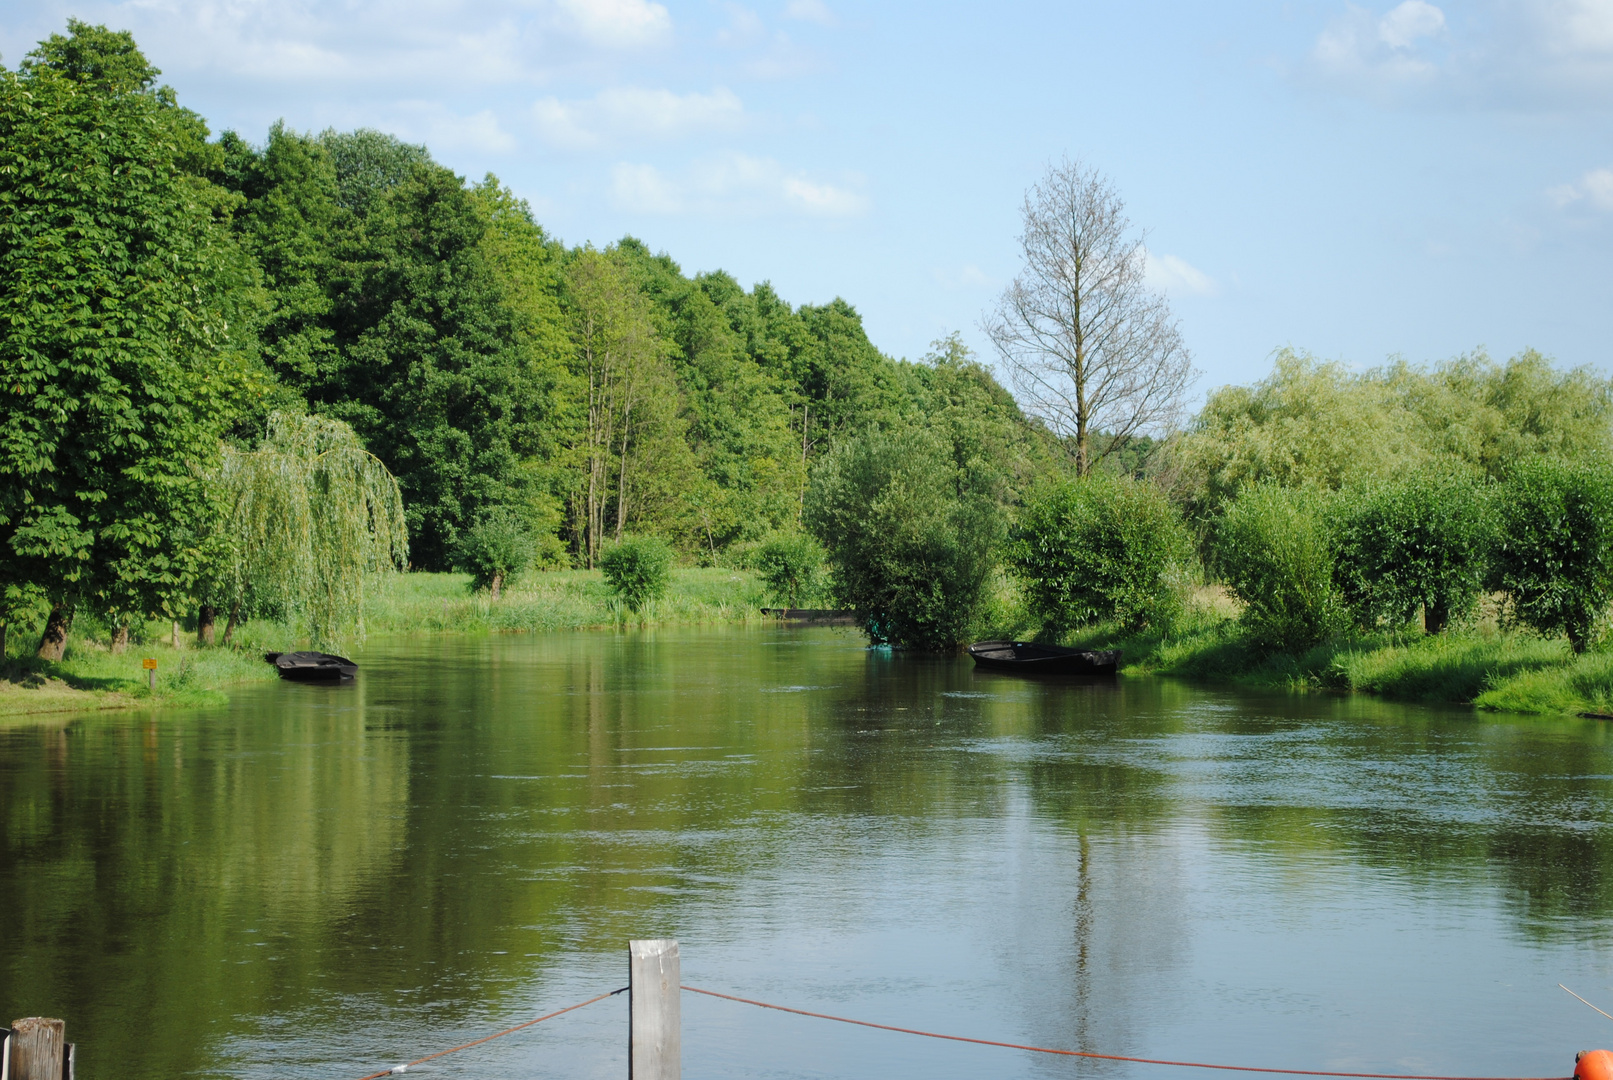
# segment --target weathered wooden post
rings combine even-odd
[[[8,1079],[13,1080],[72,1080],[74,1047],[65,1042],[65,1026],[63,1020],[35,1017],[14,1020],[11,1025]]]
[[[629,1080],[681,1080],[681,1062],[680,959],[678,942],[672,939],[630,940],[630,1041]]]

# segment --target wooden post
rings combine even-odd
[[[64,1072],[68,1057],[64,1034],[64,1023],[61,1019],[33,1018],[13,1020],[9,1068],[10,1080],[64,1080]]]
[[[678,942],[672,939],[630,940],[630,1041],[629,1080],[681,1080],[680,956]]]

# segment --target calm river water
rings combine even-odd
[[[1604,722],[1494,717],[1324,696],[1258,696],[1152,679],[1065,686],[976,673],[966,661],[869,652],[850,631],[703,630],[371,641],[356,686],[262,685],[212,711],[49,718],[0,726],[0,1016],[61,1015],[79,1047],[80,1078],[356,1078],[623,985],[630,937],[677,936],[687,984],[870,1020],[1001,1040],[1120,1054],[1298,1068],[1565,1077],[1576,1049],[1613,1045],[1613,1024],[1558,990],[1559,981],[1613,1012],[1613,740]],[[1205,1077],[1225,1074],[1065,1059],[851,1027],[684,994],[684,1075],[691,1077]],[[419,1068],[443,1078],[626,1077],[626,995]]]

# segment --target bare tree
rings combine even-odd
[[[1144,236],[1132,233],[1119,195],[1099,172],[1067,159],[1057,164],[1027,193],[1023,206],[1022,269],[983,326],[1002,356],[1022,405],[1062,436],[1075,438],[1077,475],[1086,475],[1092,466],[1134,436],[1165,427],[1179,415],[1185,393],[1196,373],[1164,296],[1146,286]],[[1095,460],[1088,441],[1095,430],[1109,437]]]

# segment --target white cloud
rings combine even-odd
[[[665,5],[654,0],[345,0],[339,3],[292,0],[35,0],[28,22],[12,18],[1,28],[9,53],[25,52],[42,33],[59,31],[68,14],[130,30],[171,80],[201,74],[250,95],[266,84],[294,93],[319,92],[336,84],[361,95],[419,97],[436,89],[546,82],[558,75],[618,64],[621,52],[662,43],[672,36],[673,22]],[[20,50],[15,43],[16,35],[27,35]]]
[[[814,23],[826,27],[832,28],[838,25],[838,20],[834,14],[822,0],[789,0],[784,13],[787,18]]]
[[[676,214],[683,210],[683,202],[675,186],[652,165],[621,163],[612,168],[612,196],[615,203],[623,209],[652,214]]]
[[[1145,281],[1151,287],[1172,296],[1214,296],[1218,291],[1215,281],[1206,274],[1179,257],[1174,255],[1153,252],[1145,249]]]
[[[682,96],[669,90],[620,87],[603,90],[592,99],[564,101],[554,97],[542,98],[532,106],[533,121],[541,136],[553,145],[572,148],[590,148],[628,139],[651,139],[670,140],[708,132],[731,132],[742,128],[746,119],[742,102],[730,90],[720,87],[707,94],[693,92]]]
[[[557,0],[557,6],[574,28],[585,38],[595,44],[613,48],[634,47],[657,43],[670,35],[672,19],[666,7],[651,0]]]
[[[388,127],[406,142],[422,142],[435,151],[471,150],[486,153],[504,153],[516,148],[516,140],[502,129],[496,116],[491,110],[483,110],[467,116],[457,115],[441,104],[429,102],[402,102],[397,107],[397,121]]]
[[[1380,39],[1392,49],[1409,49],[1420,39],[1434,36],[1445,29],[1445,17],[1441,9],[1421,0],[1405,0],[1379,20],[1377,29]]]
[[[959,266],[940,267],[932,269],[932,277],[941,285],[951,290],[965,290],[974,291],[989,288],[994,284],[976,264],[966,263]]]
[[[1436,64],[1415,50],[1422,40],[1439,35],[1445,28],[1444,12],[1423,0],[1406,0],[1379,18],[1353,4],[1321,33],[1312,51],[1312,61],[1317,70],[1328,80],[1367,86],[1391,85],[1428,79],[1436,73]]]
[[[1554,51],[1564,55],[1577,56],[1588,54],[1613,55],[1613,0],[1541,0],[1524,6],[1534,9],[1534,16],[1541,29],[1544,43]]]
[[[652,214],[710,214],[781,215],[827,218],[843,218],[861,215],[870,204],[857,183],[830,183],[787,168],[775,160],[732,152],[696,162],[679,176],[671,176],[647,164],[620,163],[612,169],[612,197],[619,209]]]
[[[1549,189],[1546,195],[1560,208],[1567,208],[1582,204],[1598,211],[1613,212],[1613,168],[1601,168],[1588,171],[1578,181]]]
[[[1334,88],[1384,101],[1532,111],[1613,107],[1613,0],[1479,0],[1458,10],[1463,17],[1452,22],[1441,8],[1425,0],[1406,0],[1380,14],[1351,3],[1321,31],[1310,53],[1306,76]]]

